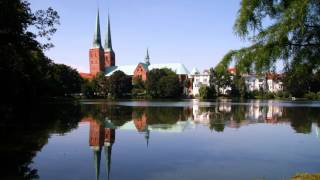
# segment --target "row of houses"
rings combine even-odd
[[[262,90],[267,92],[271,92],[275,93],[283,90],[283,84],[282,80],[283,76],[281,74],[273,73],[267,73],[262,75],[252,74],[243,74],[242,77],[243,77],[245,81],[246,89],[248,92],[256,91],[260,91]],[[199,94],[199,90],[201,86],[210,86],[210,74],[209,70],[205,70],[201,73],[200,71],[195,68],[194,68],[188,76],[192,83],[192,87],[190,90],[190,94],[194,96],[198,96]],[[226,95],[231,92],[231,87],[224,87],[226,88],[221,88],[220,87],[219,92]],[[235,75],[237,69],[233,68],[229,68],[228,70],[231,74]]]

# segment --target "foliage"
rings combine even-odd
[[[84,96],[88,98],[93,98],[95,95],[95,85],[93,81],[88,79],[83,79],[81,86],[81,91]]]
[[[232,74],[226,70],[221,70],[210,69],[210,85],[215,87],[217,92],[218,92],[218,95],[221,94],[221,89],[226,89],[227,87],[231,87],[232,83]]]
[[[146,82],[146,90],[148,95],[155,98],[176,98],[181,96],[182,94],[182,84],[179,79],[176,73],[169,69],[165,68],[163,69],[154,69],[149,72],[148,75]]]
[[[319,173],[315,174],[303,173],[299,173],[295,175],[290,179],[293,180],[318,180],[320,179],[320,175]]]
[[[50,95],[61,96],[70,95],[74,93],[79,93],[81,90],[81,85],[82,79],[79,74],[76,70],[70,67],[63,64],[52,64],[50,67],[49,71],[50,77],[48,84],[50,87],[51,92],[45,91],[46,92]]]
[[[109,78],[109,85],[110,95],[114,98],[116,98],[123,97],[131,92],[132,88],[132,81],[131,77],[126,75],[124,72],[120,71],[115,71]]]
[[[309,92],[305,94],[304,97],[310,100],[315,100],[320,99],[320,95],[319,97],[320,93],[320,92],[316,93],[312,92]]]
[[[312,67],[305,65],[297,65],[287,71],[283,81],[285,90],[289,92],[294,96],[297,97],[301,97],[306,93],[310,91],[311,92],[318,92],[320,89],[320,72],[314,73],[313,72]]]
[[[92,80],[92,82],[94,89],[94,90],[97,96],[102,97],[107,97],[110,90],[109,79],[104,76],[106,75],[102,72],[98,73]]]
[[[286,71],[298,65],[308,65],[313,70],[318,70],[320,63],[318,59],[320,50],[320,4],[318,0],[281,0],[277,1],[273,0],[242,0],[240,9],[236,20],[234,26],[235,33],[241,38],[251,41],[252,45],[238,50],[233,50],[226,54],[222,60],[215,69],[221,71],[227,68],[231,62],[236,61],[236,65],[237,71],[244,72],[248,72],[254,70],[258,72],[267,71],[274,68],[275,64],[280,61],[284,62]]]
[[[182,94],[182,87],[180,83],[180,81],[177,75],[170,75],[170,74],[168,75],[160,78],[158,86],[159,88],[159,92],[160,92],[159,96],[163,98],[176,98],[181,96]]]
[[[215,92],[215,88],[213,87],[209,87],[205,85],[201,85],[200,89],[199,90],[199,95],[201,99],[210,99],[214,98],[216,93]]]
[[[56,31],[56,25],[60,23],[58,13],[51,8],[34,12],[31,11],[29,1],[19,0],[2,0],[0,4],[1,15],[0,18],[0,35],[1,39],[0,46],[0,55],[1,59],[0,74],[1,81],[4,85],[2,89],[3,102],[8,105],[24,102],[29,102],[41,97],[63,96],[67,94],[75,93],[80,91],[80,85],[81,79],[75,70],[64,65],[55,64],[48,58],[44,55],[43,51],[53,46],[50,42],[51,37]],[[39,38],[43,44],[37,41]]]
[[[233,80],[231,84],[231,96],[236,97],[245,97],[247,92],[245,81],[246,80],[242,77],[238,75],[236,75]]]
[[[133,79],[133,84],[132,95],[136,97],[140,95],[146,94],[145,93],[145,83],[142,79],[141,77],[136,77],[134,78]]]

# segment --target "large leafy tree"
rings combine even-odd
[[[52,64],[49,71],[50,77],[50,81],[48,81],[48,85],[50,88],[49,95],[61,96],[70,95],[74,93],[79,93],[81,90],[81,85],[82,79],[77,71],[66,65],[62,64]]]
[[[109,80],[105,75],[105,73],[101,72],[99,73],[94,77],[92,81],[93,81],[92,83],[94,84],[95,88],[95,90],[98,96],[105,97],[107,97],[110,90],[110,87]]]
[[[152,97],[159,98],[177,98],[181,96],[182,94],[182,90],[183,86],[179,79],[178,75],[176,73],[169,69],[165,68],[161,69],[154,69],[148,72],[148,76],[146,82],[146,87],[147,93]]]
[[[234,25],[235,33],[241,38],[250,41],[253,45],[237,50],[232,50],[226,54],[220,63],[215,68],[221,71],[226,69],[231,62],[235,61],[238,72],[244,72],[253,70],[259,72],[272,70],[277,62],[283,61],[285,66],[285,71],[299,65],[307,65],[311,67],[308,73],[313,73],[319,69],[320,62],[319,58],[320,46],[320,0],[242,0],[240,9]]]
[[[131,92],[132,88],[132,79],[131,77],[126,75],[124,72],[120,71],[115,71],[109,78],[109,88],[111,96],[116,98],[125,96],[127,94]]]
[[[218,70],[210,69],[210,85],[211,85],[213,89],[214,86],[214,88],[218,94],[218,96],[221,90],[222,89],[226,89],[227,87],[231,87],[232,83],[232,75],[229,71],[225,70]]]
[[[1,59],[0,64],[0,80],[3,85],[1,94],[5,103],[11,103],[15,99],[19,99],[20,104],[24,100],[29,100],[47,93],[42,90],[48,89],[48,83],[51,77],[49,72],[52,61],[45,57],[43,50],[53,46],[45,40],[50,40],[51,35],[56,31],[56,25],[59,24],[59,17],[56,11],[51,8],[34,12],[31,11],[29,2],[22,0],[1,0],[0,5],[0,15],[0,55]],[[44,43],[39,43],[36,38],[42,38]]]

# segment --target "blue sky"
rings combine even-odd
[[[177,62],[184,63],[190,71],[194,66],[201,70],[214,67],[229,50],[243,47],[248,44],[235,35],[232,28],[240,5],[240,0],[29,0],[32,10],[44,9],[50,6],[57,10],[60,16],[60,25],[57,32],[53,37],[52,42],[56,46],[45,53],[57,63],[63,63],[71,66],[82,72],[89,72],[88,51],[92,44],[97,6],[100,10],[100,14],[102,37],[104,42],[106,29],[108,8],[110,13],[113,47],[116,54],[116,65],[136,64],[144,59],[147,47],[149,48],[151,63],[162,63]]]

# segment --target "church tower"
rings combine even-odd
[[[100,24],[99,14],[99,10],[98,9],[96,20],[96,24],[94,36],[93,41],[93,46],[90,48],[89,53],[90,75],[96,75],[97,73],[105,70],[104,59],[104,54],[103,49],[101,43]]]
[[[108,13],[108,18],[107,29],[105,42],[104,49],[104,63],[106,68],[108,67],[115,66],[115,54],[112,48],[111,30],[110,23],[110,18]]]

